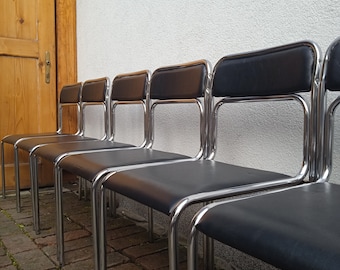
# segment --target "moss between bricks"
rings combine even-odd
[[[23,224],[15,222],[15,221],[10,214],[6,211],[2,209],[0,212],[3,214],[15,224],[25,235],[33,241],[33,240],[30,236],[28,232],[25,230],[25,226]]]
[[[6,254],[9,258],[11,261],[13,266],[17,268],[15,269],[20,269],[18,264],[12,254],[8,251],[6,247],[2,241],[1,237],[0,239],[0,247],[4,250]],[[13,221],[13,220],[9,213],[2,209],[1,211],[0,209],[1,214],[5,215],[7,218]]]
[[[23,224],[15,222],[15,221],[9,213],[3,209],[1,209],[0,212],[2,214],[5,216],[15,224],[25,235],[33,241],[34,241],[27,231],[26,232],[25,227]],[[0,237],[0,247],[1,247],[5,250],[6,254],[10,259],[12,263],[13,266],[16,267],[17,270],[19,270],[21,269],[19,264],[18,263],[15,259],[13,255],[7,250],[6,246],[5,246]],[[61,269],[58,267],[56,267],[56,269]]]

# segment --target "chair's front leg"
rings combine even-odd
[[[4,152],[4,143],[5,142],[1,141],[1,164],[2,180],[2,196],[4,200],[6,197],[5,182],[6,182],[5,179],[5,169]]]
[[[179,217],[182,212],[187,205],[187,201],[185,200],[184,200],[175,207],[173,211],[170,215],[170,221],[168,231],[168,241],[169,263],[169,270],[175,270],[179,269],[179,257],[177,228]]]
[[[150,207],[148,207],[148,234],[149,240],[151,243],[154,242],[154,232],[153,228],[154,230],[153,213],[153,209]]]
[[[96,251],[100,253],[97,255],[99,258],[99,270],[106,269],[107,265],[106,256],[106,212],[107,214],[106,207],[106,192],[105,188],[101,185],[100,187],[99,200],[100,206],[99,204],[100,216],[98,217],[99,223],[99,235],[97,235],[99,244],[99,249]]]
[[[105,229],[105,224],[102,224],[102,217],[106,215],[106,201],[106,196],[102,194],[101,184],[102,184],[106,171],[100,171],[92,180],[92,187],[91,191],[92,197],[91,199],[92,203],[92,221],[93,227],[92,225],[93,242],[95,257],[94,255],[95,270],[106,269],[101,263],[101,255],[107,255],[105,254],[101,254],[101,244],[102,244],[100,239],[102,235],[101,227],[104,226]],[[103,211],[105,214],[102,214]],[[103,248],[106,250],[106,247]],[[101,201],[105,200],[105,202]]]
[[[198,265],[197,260],[198,254],[197,249],[197,245],[198,231],[196,228],[196,226],[200,221],[203,215],[207,212],[207,208],[205,207],[198,211],[195,215],[192,220],[190,227],[190,230],[187,245],[188,245],[187,254],[187,260],[188,270],[192,270],[197,269]],[[204,250],[203,254],[204,262],[204,269],[210,270],[214,270],[214,244],[213,239],[205,235],[204,236]],[[207,205],[207,203],[204,204]]]
[[[21,212],[21,206],[20,189],[20,180],[19,163],[19,158],[18,149],[16,145],[14,145],[14,158],[15,176],[15,180],[16,198],[16,208],[18,213]]]
[[[204,265],[204,269],[211,270],[215,269],[214,268],[214,240],[211,238],[205,235],[204,236],[203,240],[204,242],[203,246],[204,250],[203,253]],[[212,201],[208,201],[203,203],[204,206],[209,205],[207,204],[214,202]]]
[[[117,196],[116,192],[112,191],[108,191],[109,193],[109,212],[111,217],[116,217],[117,215]]]
[[[187,255],[187,269],[190,270],[196,270],[197,268],[197,238],[198,232],[196,229],[196,218],[194,218],[192,222],[190,227],[190,231],[188,240]]]
[[[37,157],[32,153],[30,153],[29,157],[30,163],[29,161],[30,167],[30,173],[31,187],[32,205],[33,225],[36,234],[40,234],[40,223],[39,202],[38,185],[37,164]]]
[[[62,176],[62,169],[57,165],[59,164],[55,164],[54,167],[55,186],[56,198],[56,229],[57,251],[57,255],[60,265],[64,265],[64,230],[63,213],[62,192],[63,185],[62,182],[63,181]]]
[[[177,238],[177,222],[172,219],[171,218],[168,234],[168,242],[169,270],[175,270],[179,269],[178,255],[178,251],[177,247],[178,243]]]
[[[204,269],[213,270],[214,268],[214,243],[213,239],[205,235],[204,236],[204,250],[203,254],[204,264]]]
[[[98,218],[100,211],[99,207],[98,192],[96,189],[95,183],[92,187],[91,192],[92,196],[91,200],[92,204],[92,231],[93,237],[94,257],[95,270],[99,270],[100,265],[99,258],[98,253],[99,255],[99,240],[98,242],[99,234],[99,220]]]

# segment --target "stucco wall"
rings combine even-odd
[[[104,76],[112,78],[117,74],[145,69],[154,70],[159,67],[205,58],[214,64],[225,55],[271,47],[306,39],[316,41],[324,54],[330,42],[340,35],[340,1],[328,0],[292,0],[276,1],[260,0],[256,1],[246,0],[174,0],[170,1],[134,0],[119,1],[115,0],[96,1],[90,0],[78,0],[77,8],[78,79],[83,80]],[[276,114],[270,117],[271,106],[257,106],[224,108],[220,125],[221,129],[217,159],[238,164],[276,170],[284,173],[293,174],[297,172],[301,162],[301,118],[297,118],[300,108],[291,104],[280,105],[282,115]],[[198,145],[198,119],[191,120],[193,110],[182,108],[178,111],[168,107],[160,112],[157,122],[155,148],[191,154],[195,154]],[[121,141],[140,142],[141,126],[135,127],[141,119],[134,120],[133,115],[138,110],[133,110],[119,120],[117,128],[117,139]],[[333,181],[339,174],[336,164],[340,159],[339,155],[335,154]],[[99,128],[91,123],[91,133],[97,135]],[[187,118],[191,119],[174,126],[175,120]],[[93,116],[91,122],[99,117],[98,113]],[[263,140],[270,141],[263,145]]]
[[[176,64],[203,58],[208,59],[213,65],[224,55],[266,48],[306,39],[316,41],[324,53],[328,45],[340,34],[340,1],[292,1],[251,1],[247,0],[237,1],[124,1],[97,1],[83,0],[77,2],[78,60],[78,76],[80,81],[101,76],[113,78],[116,74],[146,69],[154,70],[162,66]],[[283,172],[294,174],[301,158],[299,123],[291,120],[297,109],[288,106],[283,109],[285,117],[278,123],[268,117],[269,110],[265,108],[262,112],[254,108],[237,111],[233,109],[228,114],[232,120],[228,129],[227,137],[222,133],[219,145],[219,159],[251,166],[255,165],[265,168],[276,168]],[[189,154],[193,154],[197,148],[197,122],[191,125],[190,121],[180,127],[181,134],[176,133],[176,129],[168,128],[170,114],[175,118],[186,113],[168,108],[161,116],[155,147],[162,148],[166,144],[166,150],[177,151],[184,151]],[[126,132],[117,126],[117,138],[139,143],[138,132],[128,132],[130,127],[126,127]],[[250,130],[256,120],[265,121],[256,126],[261,133],[259,139],[254,137],[254,131]],[[259,143],[268,136],[274,139],[268,146]],[[297,126],[297,132],[285,132],[286,126]],[[266,161],[262,161],[259,157],[263,152],[268,152]],[[288,156],[287,162],[281,157],[279,162],[276,155],[279,151],[283,157]],[[88,129],[93,134],[97,134],[97,126]],[[254,110],[258,118],[250,120],[250,115],[254,115]],[[228,149],[228,155],[220,155],[224,149]],[[122,121],[125,127],[132,119],[130,115],[129,121]],[[183,126],[187,128],[188,137],[184,135]],[[288,147],[280,144],[288,141]],[[236,134],[231,132],[238,127]]]

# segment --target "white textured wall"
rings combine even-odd
[[[154,70],[159,67],[205,58],[214,64],[225,55],[265,48],[307,39],[317,42],[324,53],[327,47],[340,33],[340,0],[281,0],[277,1],[259,0],[212,0],[208,1],[198,0],[139,0],[103,0],[99,1],[87,0],[77,0],[78,73],[79,81],[97,77],[106,76],[113,78],[116,74],[146,69]],[[299,167],[301,158],[301,121],[296,116],[300,109],[288,103],[280,106],[283,112],[283,117],[277,114],[269,117],[270,107],[256,107],[252,106],[248,109],[236,107],[223,109],[223,116],[219,126],[224,130],[219,134],[223,140],[219,141],[219,147],[225,151],[218,154],[218,159],[239,164],[277,170],[285,173],[294,174]],[[157,119],[156,148],[193,154],[197,148],[197,119],[187,121],[176,128],[169,128],[168,124],[193,114],[191,109],[173,110],[169,107],[161,111],[161,115]],[[132,132],[136,123],[132,116],[133,111],[119,123],[123,131],[117,134],[117,139],[139,142],[138,131]],[[269,139],[269,144],[262,144],[263,139]],[[339,155],[335,155],[335,163],[340,160]],[[89,130],[96,133],[96,127]],[[293,127],[296,131],[286,130]],[[334,176],[338,174],[335,168]]]
[[[103,1],[82,0],[77,2],[78,60],[79,81],[102,76],[113,78],[116,74],[144,69],[153,70],[161,66],[181,63],[203,58],[208,59],[213,65],[224,55],[260,49],[306,39],[316,41],[324,52],[329,44],[340,34],[340,1],[294,0],[277,1],[223,0],[206,1],[196,0],[153,1],[149,0]],[[272,168],[294,175],[300,163],[301,157],[299,120],[295,121],[296,107],[287,106],[283,108],[286,118],[274,121],[268,116],[269,109],[259,110],[255,108],[245,109],[233,109],[225,114],[231,121],[224,120],[221,125],[228,124],[228,133],[221,134],[218,159],[261,168]],[[167,126],[174,121],[169,120],[170,115],[176,118],[188,114],[188,110],[180,111],[168,108],[160,115],[155,147],[173,151],[183,151],[188,154],[194,154],[197,147],[197,135],[197,120],[191,125],[190,121],[179,127],[180,134]],[[118,127],[117,139],[139,142],[138,132],[129,132],[134,125],[126,126],[132,119],[131,114],[127,121],[122,121],[125,130]],[[286,132],[285,128],[293,126],[298,128],[297,132]],[[261,140],[272,137],[270,145],[262,145]],[[96,134],[98,128],[95,126],[88,129],[92,134]],[[264,162],[259,156],[265,152],[268,159]],[[228,155],[220,155],[224,149],[228,149]],[[255,138],[254,134],[260,131],[260,139]],[[253,121],[261,121],[256,126]],[[188,128],[185,134],[183,127]],[[277,153],[281,152],[278,160]],[[256,115],[255,119],[249,117]],[[287,143],[285,147],[281,142]]]

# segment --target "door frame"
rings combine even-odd
[[[76,0],[55,0],[56,20],[56,48],[57,70],[57,97],[59,97],[60,91],[63,85],[77,82],[77,49],[76,22]]]

